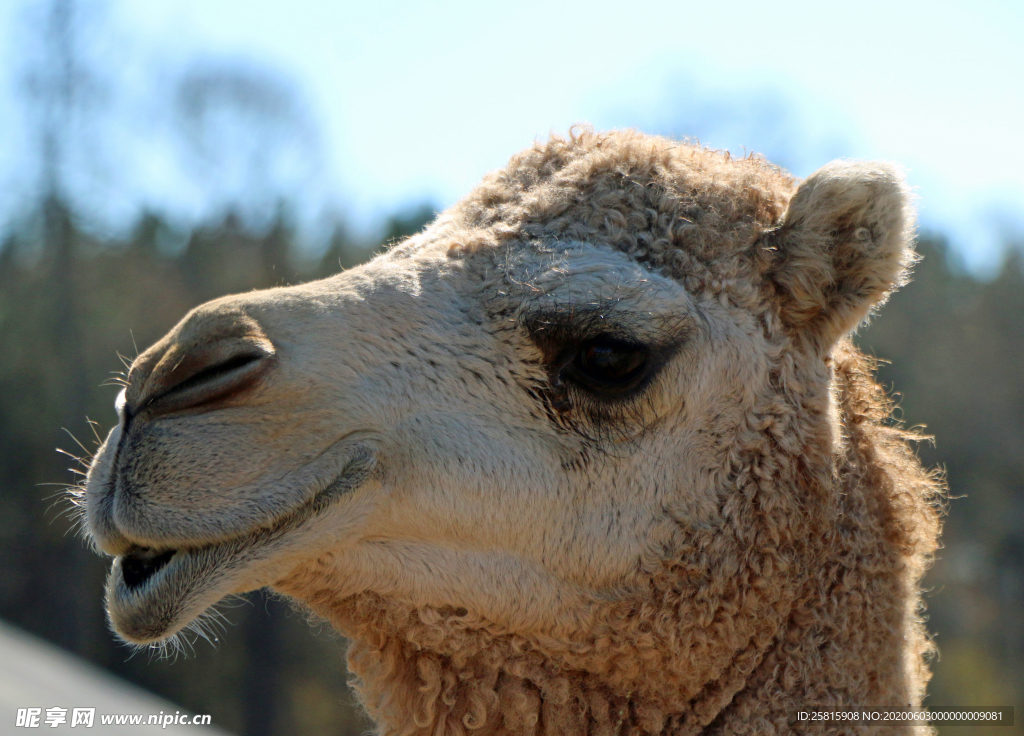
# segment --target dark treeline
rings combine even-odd
[[[898,293],[857,339],[863,349],[885,361],[878,370],[883,383],[898,399],[897,416],[909,426],[921,426],[935,441],[918,446],[924,465],[944,470],[951,491],[941,548],[926,582],[929,626],[939,650],[928,702],[933,705],[1014,705],[1019,713],[1024,702],[1024,250],[1019,243],[1006,249],[1006,258],[993,279],[976,280],[959,269],[942,239],[925,238],[917,245],[924,258],[915,270],[914,281]],[[973,732],[960,727],[946,730],[949,734]],[[999,733],[999,729],[979,729],[978,733]]]
[[[77,537],[60,493],[78,464],[55,447],[79,456],[91,451],[113,422],[114,378],[128,359],[157,339],[193,306],[219,295],[327,276],[367,259],[375,249],[354,245],[339,228],[322,258],[312,259],[299,248],[283,207],[269,227],[253,232],[231,215],[187,233],[175,231],[156,215],[141,216],[130,237],[106,242],[84,232],[62,202],[50,199],[30,225],[10,233],[0,250],[0,559],[0,616],[199,713],[211,713],[215,724],[243,734],[362,733],[367,727],[346,689],[342,641],[277,600],[257,593],[225,613],[232,623],[213,647],[198,641],[194,655],[167,661],[119,645],[106,627],[102,609],[102,586],[107,564]],[[929,701],[933,705],[1021,705],[1024,687],[1024,467],[1024,272],[1019,251],[1013,250],[994,279],[981,281],[954,267],[940,238],[924,238],[919,247],[925,257],[914,279],[857,338],[864,349],[892,363],[881,366],[883,381],[901,395],[901,415],[908,425],[923,424],[938,440],[919,449],[926,464],[945,467],[952,490],[944,547],[929,578],[928,613],[941,653]],[[385,240],[418,230],[433,212],[427,208],[389,221]],[[96,421],[96,436],[85,417]]]

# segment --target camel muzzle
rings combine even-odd
[[[143,413],[148,419],[182,411],[216,409],[226,399],[239,396],[256,385],[274,365],[275,348],[257,322],[247,315],[230,312],[198,313],[138,358],[129,373],[124,408],[126,420]]]

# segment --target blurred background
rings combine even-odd
[[[89,551],[73,529],[60,493],[114,422],[112,376],[195,305],[219,295],[323,277],[364,261],[387,243],[416,231],[484,174],[536,139],[579,122],[694,138],[719,149],[760,152],[802,177],[837,156],[902,162],[920,197],[922,262],[914,279],[856,339],[884,361],[881,378],[900,398],[900,418],[936,437],[919,448],[924,463],[945,469],[953,497],[937,562],[927,580],[927,615],[940,652],[928,702],[933,705],[1013,705],[1024,719],[1024,220],[1024,149],[1019,140],[1024,109],[1024,4],[1013,0],[830,3],[695,2],[573,3],[458,3],[183,0],[9,0],[0,6],[0,618],[240,734],[358,734],[368,729],[345,685],[344,642],[268,596],[256,593],[227,613],[232,625],[212,644],[200,641],[189,655],[166,661],[118,645],[104,622],[101,591],[107,562]]]

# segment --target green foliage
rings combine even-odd
[[[427,224],[435,218],[437,214],[435,207],[427,202],[416,207],[394,214],[386,220],[384,239],[384,243],[392,243],[419,232]]]
[[[1011,247],[999,273],[991,281],[979,281],[951,266],[947,245],[939,238],[924,238],[918,248],[924,256],[912,283],[898,293],[857,340],[862,348],[889,362],[878,370],[883,383],[898,394],[901,417],[909,425],[922,425],[935,442],[921,445],[919,453],[926,465],[945,469],[952,499],[935,565],[926,580],[929,625],[939,649],[928,703],[936,706],[987,705],[1021,705],[1024,700],[1024,523],[1024,273],[1022,254]],[[944,729],[963,736],[975,733],[969,728]],[[980,735],[992,729],[975,729]]]

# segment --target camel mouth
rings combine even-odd
[[[161,549],[137,546],[114,559],[106,584],[107,613],[112,627],[125,642],[138,645],[155,645],[174,636],[226,596],[266,586],[291,569],[295,563],[295,556],[303,553],[300,531],[313,526],[325,512],[366,482],[375,466],[375,456],[367,450],[356,453],[339,475],[308,502],[271,523],[229,540],[201,546]]]
[[[121,561],[121,572],[126,587],[130,590],[136,590],[144,584],[171,561],[177,550],[173,549],[161,551],[146,547],[140,547],[122,556]]]

